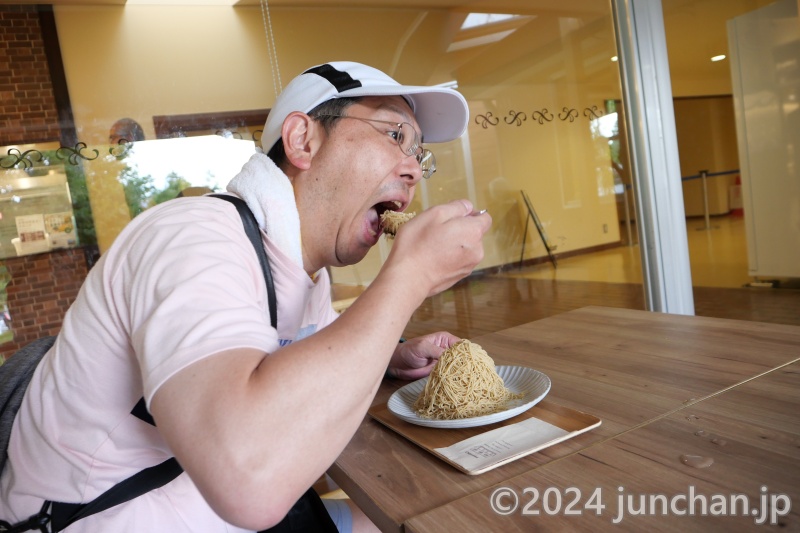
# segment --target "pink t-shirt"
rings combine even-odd
[[[149,403],[157,389],[171,376],[195,362],[225,349],[254,348],[269,352],[314,333],[336,318],[330,299],[330,281],[324,269],[315,282],[265,237],[264,241],[274,277],[278,306],[278,333],[270,325],[266,289],[261,268],[234,206],[218,198],[182,198],[151,208],[133,220],[91,270],[77,298],[67,314],[56,343],[37,369],[14,424],[9,449],[9,459],[0,481],[0,518],[13,523],[39,511],[44,499],[68,502],[89,501],[120,481],[172,456],[156,428],[129,414],[141,396]],[[108,531],[239,532],[214,514],[185,473],[167,485],[107,511],[78,521],[67,529],[69,533]]]

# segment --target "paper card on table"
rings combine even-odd
[[[485,433],[474,436],[444,448],[438,448],[434,450],[470,472],[479,472],[486,468],[507,462],[522,454],[527,454],[537,449],[544,447],[549,443],[565,438],[570,433],[563,429],[536,418],[531,418],[512,425],[501,427]]]
[[[459,470],[470,475],[480,474],[575,437],[600,426],[602,422],[598,417],[557,404],[545,399],[530,409],[511,419],[493,424],[490,428],[483,426],[449,429],[431,428],[409,423],[395,416],[388,408],[387,403],[380,403],[371,407],[368,412],[376,420],[420,447]],[[543,425],[531,421],[530,427],[554,427],[563,430],[554,438],[550,438],[554,433],[547,436],[545,431],[540,438],[532,438],[530,446],[515,444],[517,453],[502,455],[508,458],[487,461],[488,466],[475,469],[466,468],[446,455],[441,450],[455,449],[462,443],[475,441],[492,442],[499,439],[487,435],[499,429],[517,426],[527,419],[534,419]]]

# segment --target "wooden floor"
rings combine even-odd
[[[594,305],[635,309],[645,309],[638,247],[634,244],[559,260],[557,269],[547,262],[520,270],[512,266],[497,274],[473,276],[441,294],[426,300],[416,312],[406,329],[405,336],[410,337],[445,329],[461,337],[474,337],[585,306]],[[778,288],[750,287],[746,285],[756,280],[748,275],[746,244],[742,217],[713,217],[708,228],[703,218],[686,220],[696,315],[752,321],[800,325],[800,280],[787,280]],[[345,307],[361,292],[360,288],[337,287],[334,291]]]
[[[414,314],[404,334],[409,337],[441,330],[449,331],[461,337],[474,337],[589,305],[638,309],[644,309],[643,289],[640,284],[542,280],[493,276],[481,276],[462,281],[453,288],[427,300]],[[784,324],[800,325],[800,289],[733,288],[694,287],[695,315]]]
[[[708,225],[703,217],[693,217],[686,220],[686,229],[692,284],[698,287],[740,287],[753,281],[748,271],[747,248],[744,217],[729,215],[710,218]],[[547,263],[520,271],[513,267],[506,269],[504,275],[543,279],[614,282],[619,283],[642,283],[641,257],[635,231],[632,231],[632,246],[622,245],[598,252],[578,255],[559,260],[557,270]],[[628,242],[626,226],[621,223],[620,232],[622,243]]]

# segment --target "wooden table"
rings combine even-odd
[[[667,499],[685,494],[693,487],[695,496],[747,494],[753,507],[762,495],[779,507],[787,499],[794,505],[790,514],[776,518],[790,529],[800,527],[800,327],[595,307],[587,307],[474,339],[500,364],[525,365],[543,371],[553,382],[547,400],[600,417],[603,425],[585,434],[477,476],[465,475],[368,417],[330,471],[331,476],[383,531],[437,532],[442,531],[528,531],[534,528],[596,530],[614,525],[622,529],[706,530],[754,527],[757,517],[682,516],[680,503],[665,516],[635,516],[624,512],[616,525],[611,522],[619,516],[618,497],[631,498],[636,510],[640,497],[659,493]],[[518,509],[505,517],[491,510],[491,499],[497,488],[508,488],[516,494],[521,507],[531,503],[531,490],[549,491],[550,511],[555,511],[555,497],[562,498],[562,511],[548,514],[538,501],[539,516],[525,515]],[[605,506],[600,515],[582,508],[596,491]],[[402,384],[388,382],[382,386],[374,401],[381,404]],[[580,515],[564,515],[563,508],[580,494]],[[681,456],[698,456],[687,461],[714,462],[703,469],[682,464]]]

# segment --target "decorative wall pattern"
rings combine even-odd
[[[538,110],[534,110],[530,114],[531,121],[543,125],[554,121],[557,119],[563,122],[574,123],[582,116],[591,121],[600,118],[606,114],[594,104],[593,106],[584,108],[581,113],[577,108],[565,106],[555,114],[545,107]],[[474,119],[475,123],[485,129],[498,126],[502,123],[507,125],[520,127],[528,120],[528,116],[525,111],[509,110],[505,116],[501,117],[495,116],[493,112],[489,112],[476,115]]]
[[[45,166],[52,163],[38,150],[34,149],[30,149],[23,152],[16,148],[10,148],[5,156],[0,156],[0,168],[7,169],[15,168],[24,169],[32,168],[35,164],[40,163]],[[73,147],[60,147],[55,153],[58,162],[54,164],[62,164],[66,163],[74,165],[78,164],[80,159],[89,160],[96,159],[99,155],[99,151],[95,149],[89,150],[86,143],[80,142]],[[118,155],[112,152],[116,147],[113,147],[108,151],[114,155]]]
[[[529,116],[525,111],[509,110],[505,116],[499,117],[490,111],[484,114],[479,114],[474,117],[474,122],[485,129],[503,124],[510,126],[522,127],[527,121],[530,116],[530,122],[543,125],[557,121],[568,123],[574,123],[580,120],[581,116],[590,121],[600,118],[606,114],[597,105],[593,105],[580,111],[573,107],[563,106],[560,111],[553,113],[546,107],[530,112]],[[32,167],[36,163],[48,164],[38,150],[32,149],[22,152],[15,148],[10,148],[5,156],[0,153],[0,168],[4,169],[17,168],[27,169]],[[60,160],[59,164],[77,164],[80,159],[93,160],[100,156],[100,152],[96,149],[90,149],[86,143],[80,141],[73,147],[60,147],[56,152],[56,157]],[[118,158],[123,158],[130,148],[131,143],[126,139],[121,139],[118,144],[109,148],[107,153]],[[243,138],[242,134],[234,130],[215,130],[216,135],[239,139]],[[262,130],[253,131],[252,139],[255,143],[259,143]]]
[[[94,148],[89,148],[85,142],[79,142],[73,147],[62,146],[55,151],[55,157],[58,161],[50,161],[38,149],[29,149],[23,152],[16,148],[10,148],[5,155],[0,154],[0,169],[29,169],[37,165],[46,166],[52,164],[65,164],[76,165],[82,160],[92,161],[100,157],[100,151]],[[108,148],[108,154],[118,159],[125,158],[134,143],[122,138],[117,144]],[[243,139],[242,135],[235,131],[221,130],[214,133],[218,136],[239,139]],[[252,135],[252,141],[258,144],[263,130],[255,130]]]

